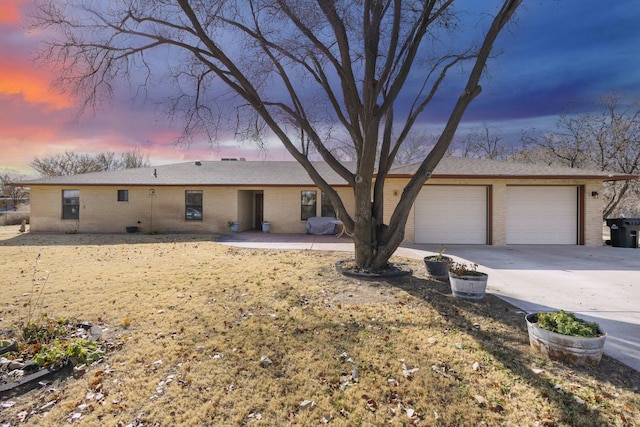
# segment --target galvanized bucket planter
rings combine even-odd
[[[476,272],[475,274],[465,275],[458,275],[450,271],[449,274],[449,280],[452,292],[455,297],[469,300],[478,301],[484,299],[488,279],[488,275],[485,273]]]
[[[552,332],[541,328],[537,326],[537,313],[527,314],[525,318],[529,335],[530,345],[534,350],[551,359],[578,366],[594,366],[600,363],[604,350],[604,345],[607,334],[600,330],[601,335],[593,338],[577,337]]]

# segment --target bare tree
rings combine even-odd
[[[100,166],[88,155],[83,155],[72,152],[64,152],[66,153],[46,156],[41,158],[35,157],[30,166],[43,176],[58,176],[71,175],[101,171]]]
[[[583,168],[634,175],[640,174],[640,100],[626,105],[623,98],[617,94],[611,94],[601,99],[596,112],[579,115],[562,114],[556,126],[556,131],[538,135],[529,132],[523,136],[524,150],[518,154],[519,159],[531,162],[565,166],[573,168]],[[605,183],[603,217],[607,217],[622,213],[640,215],[640,183],[637,179]]]
[[[177,92],[171,99],[170,110],[185,115],[185,137],[214,136],[224,108],[235,107],[239,136],[260,141],[266,130],[274,134],[315,183],[329,198],[354,241],[357,266],[383,268],[402,241],[408,214],[420,190],[445,153],[470,102],[482,92],[479,83],[498,36],[523,0],[500,0],[481,7],[487,9],[468,20],[477,11],[456,9],[453,0],[201,0],[88,2],[80,0],[41,0],[34,27],[41,29],[55,27],[63,39],[53,39],[42,58],[58,69],[58,84],[83,96],[89,107],[103,94],[111,95],[114,78],[135,81],[134,72],[143,72],[141,91],[156,78],[172,78]],[[449,117],[436,143],[405,188],[387,224],[383,223],[383,190],[388,173],[411,128],[419,120],[445,80],[458,85],[458,95],[449,100]],[[350,214],[337,193],[311,163],[310,147],[353,188],[355,207]],[[325,145],[327,127],[346,135],[357,153],[355,171],[344,166]],[[169,67],[158,68],[153,52],[175,60]]]
[[[408,165],[422,162],[427,156],[436,143],[438,137],[421,130],[420,132],[410,132],[396,154],[393,164],[400,165]],[[354,161],[358,158],[354,146],[348,141],[333,141],[333,143],[327,145],[334,156],[339,159],[345,161]],[[377,154],[378,160],[380,153]],[[451,156],[451,153],[446,154]]]
[[[148,155],[143,154],[140,149],[136,148],[132,150],[122,153],[117,164],[117,169],[130,169],[146,167],[150,166]]]
[[[19,185],[19,181],[25,177],[19,176],[6,173],[0,176],[0,196],[2,199],[0,202],[0,208],[8,209],[11,208],[16,209],[19,204],[27,200],[29,193],[26,187]]]
[[[474,130],[467,134],[461,145],[461,156],[481,159],[498,160],[505,160],[511,156],[511,148],[505,145],[500,136],[492,133],[487,123],[483,123],[482,128]]]
[[[395,158],[395,163],[401,165],[407,165],[421,162],[425,160],[434,146],[436,145],[438,137],[423,131],[413,132],[408,134],[398,151]]]
[[[72,152],[66,152],[62,154],[49,155],[42,158],[36,157],[29,165],[43,176],[60,176],[80,174],[94,172],[110,171],[150,166],[148,159],[137,149],[131,151],[123,153],[118,156],[112,152],[100,153],[95,155],[83,154],[79,154]]]

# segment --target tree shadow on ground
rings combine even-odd
[[[491,294],[486,294],[484,300],[472,302],[453,297],[448,283],[419,277],[415,273],[411,276],[388,279],[368,280],[366,285],[376,287],[391,287],[400,289],[417,298],[424,301],[459,329],[467,331],[477,342],[481,348],[493,356],[507,369],[525,381],[528,385],[537,389],[541,395],[559,410],[563,417],[555,421],[565,425],[609,425],[611,420],[605,419],[597,408],[588,409],[579,396],[566,388],[559,389],[559,385],[540,371],[549,371],[555,374],[571,376],[575,374],[586,376],[600,383],[609,383],[615,387],[637,393],[640,388],[640,373],[605,354],[599,366],[592,367],[566,366],[558,362],[545,360],[530,348],[524,311]],[[489,330],[473,327],[482,323],[483,318],[502,324],[504,328]],[[535,368],[536,364],[545,368],[540,370]]]

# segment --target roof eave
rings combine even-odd
[[[431,179],[437,178],[442,179],[584,179],[608,181],[629,180],[638,179],[640,176],[630,175],[547,175],[510,174],[497,175],[493,174],[463,175],[465,174],[432,174]],[[389,174],[386,178],[404,178],[409,179],[414,176],[411,174]]]
[[[82,186],[103,187],[107,186],[134,187],[262,187],[316,187],[316,184],[312,183],[302,183],[298,184],[282,183],[270,183],[266,184],[262,183],[247,184],[223,183],[210,184],[204,183],[32,183],[28,186]],[[333,187],[349,187],[349,184],[343,183],[338,184],[329,184]]]

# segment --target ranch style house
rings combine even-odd
[[[27,181],[31,195],[30,232],[122,233],[131,232],[228,233],[230,222],[239,222],[239,232],[260,228],[263,221],[271,222],[271,233],[305,233],[308,218],[335,216],[333,207],[296,161],[199,161],[144,168],[56,177]],[[406,226],[405,243],[502,245],[509,244],[552,244],[602,246],[602,198],[603,182],[637,177],[598,171],[454,157],[444,157],[424,186],[416,200]],[[385,187],[385,215],[387,220],[417,165],[395,167],[389,172]],[[353,206],[353,193],[347,183],[324,163],[316,163],[320,173],[339,192],[347,207]]]

